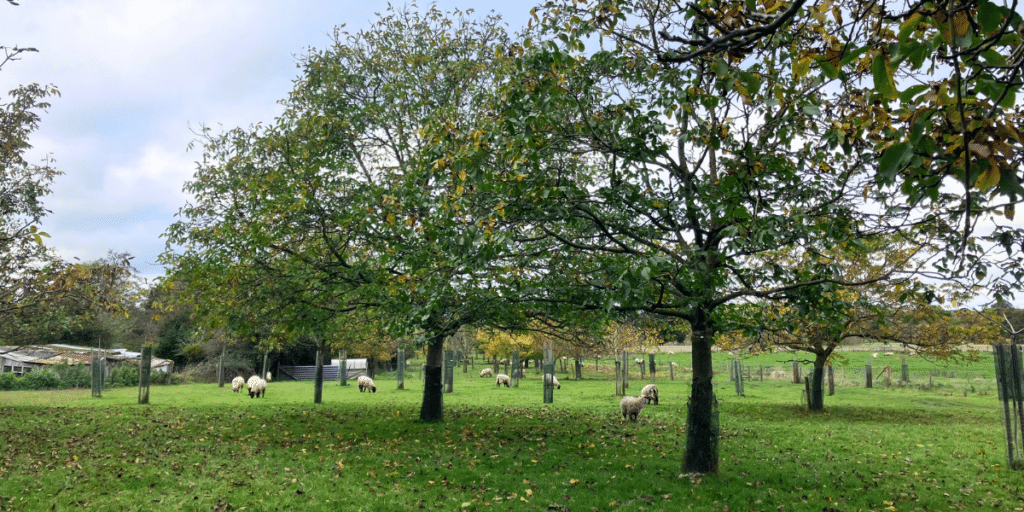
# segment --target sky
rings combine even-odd
[[[343,24],[350,33],[369,27],[389,3],[377,0],[260,2],[231,0],[126,1],[122,0],[18,0],[18,7],[0,1],[0,47],[35,47],[39,53],[28,53],[0,69],[0,89],[4,93],[27,83],[53,84],[61,91],[41,120],[40,129],[31,135],[30,163],[50,155],[61,172],[44,204],[52,213],[45,218],[41,228],[51,236],[45,243],[64,258],[91,261],[104,257],[110,250],[131,253],[140,275],[150,280],[165,273],[156,260],[166,247],[161,235],[175,220],[174,214],[189,200],[182,186],[191,178],[202,153],[187,148],[202,125],[218,131],[272,120],[281,111],[277,102],[286,97],[299,73],[297,56],[329,46],[334,28]],[[527,23],[531,2],[470,0],[436,1],[443,11],[474,9],[480,17],[492,11],[501,14],[513,34]],[[430,4],[422,1],[420,9],[426,11]]]

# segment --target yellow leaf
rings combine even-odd
[[[1000,173],[999,168],[995,165],[990,165],[977,179],[974,186],[979,190],[983,192],[1000,182]]]
[[[395,217],[393,213],[389,212],[386,217],[386,219],[388,223],[393,225],[395,221]]]
[[[463,170],[464,171],[460,171],[459,174],[460,181],[465,181],[467,177],[467,173]]]

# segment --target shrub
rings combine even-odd
[[[91,387],[91,374],[90,370],[86,365],[82,364],[72,366],[64,363],[52,367],[50,371],[56,374],[60,381],[60,388],[64,389],[73,388],[86,388]]]
[[[0,375],[0,390],[8,391],[20,389],[20,379],[12,372],[5,372]]]
[[[173,374],[163,371],[153,371],[150,380],[151,385],[183,384],[184,380],[180,374]]]
[[[20,389],[33,390],[56,389],[60,387],[60,379],[56,373],[46,370],[38,370],[27,373],[21,377]]]
[[[117,387],[121,386],[128,387],[139,386],[140,370],[137,363],[134,364],[129,362],[115,368],[111,372],[107,385],[113,387]]]

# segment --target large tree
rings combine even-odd
[[[549,2],[534,18],[554,38],[529,44],[519,66],[520,75],[494,97],[491,129],[451,145],[443,126],[434,131],[437,164],[466,170],[468,183],[502,197],[500,231],[520,237],[524,254],[552,254],[547,267],[531,267],[546,280],[544,288],[509,288],[506,294],[586,308],[640,310],[686,320],[693,328],[693,376],[683,470],[697,472],[717,471],[717,408],[712,386],[711,345],[731,302],[756,299],[781,300],[796,308],[839,306],[821,298],[843,286],[865,283],[843,279],[836,262],[814,256],[833,247],[898,232],[939,235],[950,248],[935,269],[948,277],[997,278],[995,285],[1010,286],[1020,278],[1020,265],[1007,265],[997,277],[991,271],[1015,258],[1011,247],[1021,243],[1021,230],[1002,226],[987,234],[1004,246],[1009,256],[1000,260],[974,237],[980,217],[1011,214],[1021,195],[1016,163],[1020,136],[1003,106],[1018,86],[1015,73],[985,65],[991,45],[1019,45],[1019,39],[978,39],[970,53],[943,40],[949,25],[930,4],[916,4],[895,18],[883,4],[852,2],[805,7],[802,2],[697,2],[686,4],[610,1],[584,6],[576,2]],[[894,76],[936,77],[944,63],[954,66],[958,82],[943,80],[937,88],[894,85]],[[789,266],[756,259],[784,247],[799,247],[809,256]],[[1005,33],[1017,15],[1004,9],[998,12],[1005,25],[969,18],[969,30]],[[945,175],[963,183],[963,194],[947,193]],[[888,101],[903,100],[903,110],[890,111]],[[959,122],[980,105],[971,124]],[[994,201],[981,194],[992,190],[1002,195]],[[948,20],[972,14],[959,8]],[[991,78],[997,72],[1007,84]]]
[[[301,61],[302,72],[290,96],[282,102],[286,110],[272,125],[205,134],[199,141],[205,153],[187,190],[196,198],[181,210],[180,221],[169,227],[167,261],[173,264],[176,277],[200,285],[211,299],[220,285],[230,283],[238,292],[233,298],[262,301],[266,314],[297,332],[307,330],[311,324],[330,324],[334,315],[380,315],[366,320],[383,326],[393,336],[405,336],[428,346],[421,420],[442,420],[441,369],[444,339],[464,326],[507,313],[487,286],[503,246],[484,240],[494,210],[484,211],[464,199],[468,184],[460,184],[458,170],[438,180],[445,167],[424,165],[419,156],[424,143],[422,128],[428,122],[444,127],[453,136],[472,131],[485,107],[480,102],[508,70],[511,44],[496,16],[473,19],[463,13],[445,13],[434,7],[423,13],[389,7],[370,29],[353,34],[338,30],[329,49],[309,52]],[[236,317],[236,329],[249,321]]]

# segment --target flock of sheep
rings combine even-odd
[[[645,406],[649,404],[659,405],[658,389],[655,384],[647,384],[641,391],[640,395],[636,397],[626,396],[620,402],[620,410],[624,420],[635,422]],[[240,376],[235,377],[232,381],[232,391],[236,393],[240,391],[244,385],[247,389],[250,398],[265,397],[267,384],[271,379],[271,373],[267,372],[265,379],[255,375],[251,376],[247,381]],[[368,391],[374,393],[377,389],[373,380],[367,376],[358,376],[357,385],[360,392]],[[511,378],[505,374],[496,374],[496,387],[510,387]],[[480,374],[481,378],[492,376],[492,369],[484,368]],[[551,375],[553,386],[557,389],[562,389],[556,376]]]
[[[659,405],[658,389],[655,384],[647,384],[641,391],[640,396],[634,397],[624,397],[620,402],[620,410],[624,420],[632,421],[636,422],[640,413],[646,405],[650,404]],[[505,374],[496,374],[496,386],[500,388],[501,386],[510,387],[511,378]],[[480,374],[480,378],[490,377],[493,373],[492,368],[484,368]],[[556,389],[562,389],[556,376],[551,375],[552,383]]]
[[[242,376],[236,376],[232,381],[232,392],[239,393],[243,386],[247,388],[250,398],[254,398],[265,397],[267,384],[271,379],[271,373],[267,371],[265,379],[253,374],[247,381]]]

